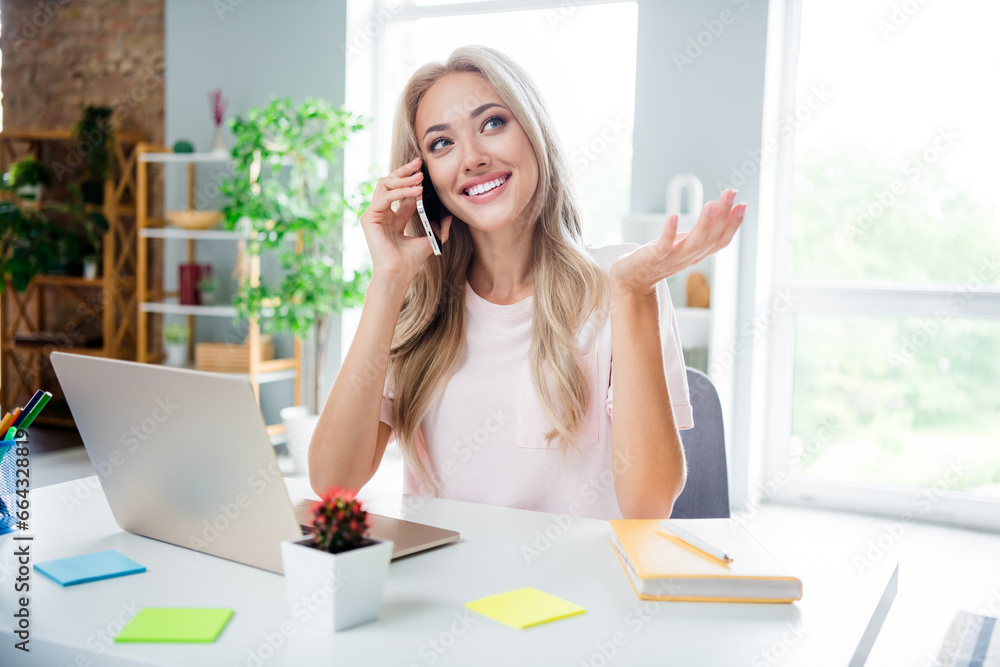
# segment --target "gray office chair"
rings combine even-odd
[[[687,374],[690,400],[693,410],[694,427],[680,431],[688,471],[685,487],[674,503],[671,518],[730,518],[727,464],[721,406],[717,391],[708,376],[701,371],[688,367]]]

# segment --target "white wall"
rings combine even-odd
[[[736,313],[720,313],[728,322],[733,344],[742,343],[744,351],[728,358],[719,357],[731,348],[713,349],[709,365],[719,370],[714,376],[727,417],[727,440],[731,460],[738,468],[747,469],[751,415],[749,410],[750,375],[754,358],[752,340],[740,334],[743,324],[752,321],[756,307],[755,290],[759,212],[761,207],[760,168],[743,165],[761,150],[764,113],[765,50],[768,30],[768,0],[640,0],[631,203],[632,213],[663,213],[667,181],[678,172],[694,172],[704,184],[706,202],[718,198],[729,185],[739,188],[737,201],[749,203],[746,217],[732,245],[723,252],[732,254],[737,271],[728,288],[725,281],[717,282],[713,300],[737,303]],[[731,474],[731,497],[738,505],[746,493],[747,479]],[[736,289],[737,294],[719,294],[718,289]],[[734,178],[734,171],[743,168],[744,173]]]

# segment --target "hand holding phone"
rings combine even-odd
[[[434,255],[441,256],[441,251],[440,249],[441,243],[436,234],[433,230],[429,222],[422,199],[418,197],[416,204],[418,214],[422,222],[425,231],[430,241]]]
[[[407,236],[407,230],[412,228],[413,217],[417,210],[417,198],[423,194],[421,183],[424,177],[420,170],[421,159],[417,157],[379,179],[373,191],[370,205],[359,218],[371,256],[374,275],[392,275],[412,280],[427,257],[432,255],[427,240],[421,240],[418,230],[416,236]],[[449,237],[452,215],[447,215],[437,221],[436,233],[439,250]],[[430,214],[428,223],[435,218]],[[430,212],[425,207],[425,215]]]
[[[440,256],[441,252],[440,248],[442,244],[436,233],[430,225],[430,219],[436,220],[439,225],[444,218],[450,214],[440,201],[432,184],[426,165],[422,160],[421,169],[423,176],[423,190],[416,200],[417,211],[432,247],[434,254]]]

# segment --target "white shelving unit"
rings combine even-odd
[[[227,154],[199,153],[178,154],[163,146],[142,144],[138,147],[137,192],[137,298],[139,314],[137,332],[137,357],[140,362],[160,363],[166,355],[151,352],[148,316],[152,314],[179,315],[188,317],[188,329],[193,330],[194,318],[199,316],[235,318],[238,310],[232,305],[188,305],[179,303],[179,293],[163,291],[149,291],[148,260],[149,240],[179,240],[187,242],[187,261],[194,262],[196,244],[203,241],[237,243],[245,238],[240,232],[225,230],[190,230],[166,226],[161,218],[148,216],[149,164],[187,164],[187,210],[194,210],[195,170],[198,163],[227,163],[231,160]],[[300,340],[294,339],[294,357],[262,361],[260,327],[256,321],[250,321],[248,340],[248,372],[221,374],[249,378],[259,402],[261,384],[282,381],[293,381],[293,405],[301,404],[300,381],[302,352]],[[260,280],[260,259],[253,256],[241,269],[254,285]],[[268,425],[267,430],[272,439],[280,438],[284,429],[281,423]],[[191,336],[188,345],[188,368],[193,368],[195,341]]]
[[[299,374],[293,369],[291,370],[263,372],[257,374],[257,382],[260,384],[296,379]],[[217,374],[232,377],[247,378],[249,377],[247,373],[216,372]],[[178,367],[190,370],[199,370],[192,364],[188,364]]]
[[[717,383],[729,372],[725,353],[732,346],[735,330],[737,257],[733,244],[670,278],[668,282],[685,356],[691,360],[688,365],[704,371]],[[679,212],[678,232],[690,232],[703,206],[701,183],[692,174],[678,174],[668,185],[666,212],[651,214],[630,214],[623,219],[623,242],[645,244],[661,236],[670,213]],[[705,275],[710,291],[710,308],[692,308],[687,306],[686,288],[688,277],[695,272]],[[687,205],[682,208],[681,202],[685,193]]]
[[[140,304],[140,311],[145,312],[152,312],[168,314],[219,316],[235,317],[238,314],[236,308],[231,306],[212,306],[184,305],[175,303],[155,302],[145,302]]]
[[[141,236],[147,238],[180,239],[205,240],[238,240],[243,237],[237,232],[224,230],[186,230],[175,228],[143,228]]]
[[[227,153],[174,153],[168,147],[163,150],[148,150],[145,157],[140,157],[140,162],[175,163],[179,163],[186,164],[204,162],[213,163],[225,163],[230,161],[230,155]],[[155,148],[148,145],[149,149]]]

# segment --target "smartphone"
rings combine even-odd
[[[422,160],[421,169],[423,176],[422,184],[423,188],[422,193],[417,199],[417,211],[430,242],[435,255],[441,255],[441,241],[431,226],[430,220],[435,220],[440,227],[442,219],[449,214],[440,201],[432,184],[429,174],[425,165]]]

